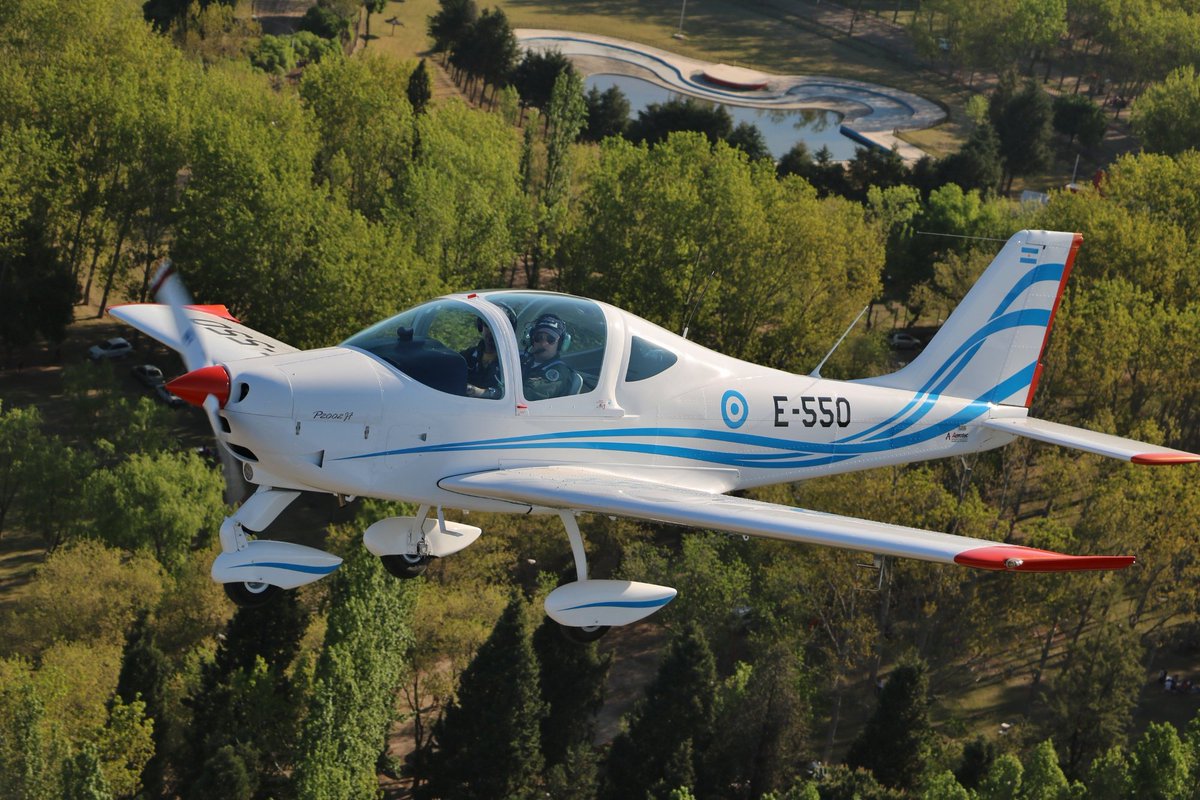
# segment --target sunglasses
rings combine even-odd
[[[534,333],[531,338],[533,343],[540,343],[553,344],[557,342],[559,338],[557,335],[550,333]]]

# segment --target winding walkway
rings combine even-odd
[[[616,73],[638,77],[677,92],[725,104],[768,109],[794,109],[815,108],[834,111],[842,115],[841,132],[858,142],[891,150],[894,146],[905,161],[911,163],[925,155],[922,150],[897,138],[896,132],[931,127],[947,117],[943,108],[914,94],[874,84],[840,78],[776,75],[701,61],[644,45],[605,36],[552,30],[520,29],[514,31],[522,47],[529,50],[559,50],[570,59],[583,74]],[[763,86],[752,90],[735,90],[728,87],[732,75],[738,83]]]

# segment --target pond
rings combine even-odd
[[[724,104],[736,125],[742,121],[756,125],[763,134],[769,150],[776,159],[780,158],[799,140],[804,140],[813,156],[823,146],[829,149],[834,160],[843,161],[853,158],[855,149],[862,146],[840,133],[841,115],[833,111],[817,109],[764,109]],[[637,112],[654,103],[664,103],[672,99],[690,97],[642,79],[624,75],[606,74],[594,74],[585,78],[585,92],[596,86],[602,93],[613,86],[618,87],[630,101],[632,118],[636,118]],[[696,98],[701,102],[710,102]]]

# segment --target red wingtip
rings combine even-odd
[[[1135,455],[1131,458],[1131,463],[1143,465],[1166,465],[1192,463],[1200,462],[1200,455],[1180,451],[1178,452],[1160,452]]]
[[[240,323],[240,320],[233,316],[226,306],[222,304],[210,304],[206,305],[198,304],[189,304],[187,308],[204,312],[226,319],[230,321]]]
[[[990,570],[1033,572],[1051,572],[1093,570],[1113,570],[1128,567],[1137,560],[1132,556],[1075,556],[1015,545],[997,545],[967,550],[955,556],[954,561],[961,565]]]
[[[166,389],[189,403],[201,407],[210,394],[216,397],[221,408],[225,406],[230,394],[230,376],[223,366],[213,365],[194,370],[174,379],[166,384]]]

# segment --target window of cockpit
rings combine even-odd
[[[365,350],[381,358],[406,375],[429,387],[449,394],[487,399],[501,399],[505,394],[502,360],[490,324],[470,307],[458,301],[439,300],[412,309],[382,322],[348,339],[342,344]]]
[[[595,302],[582,298],[539,292],[498,292],[488,295],[486,299],[504,309],[515,329],[521,356],[522,378],[526,400],[537,400],[590,393],[596,389],[607,353],[607,327],[603,310]],[[554,333],[557,349],[551,358],[538,362],[534,358],[545,356],[535,344],[534,339]]]
[[[626,383],[644,380],[655,376],[665,371],[677,362],[678,356],[674,353],[637,336],[631,336],[629,360],[625,378]]]

